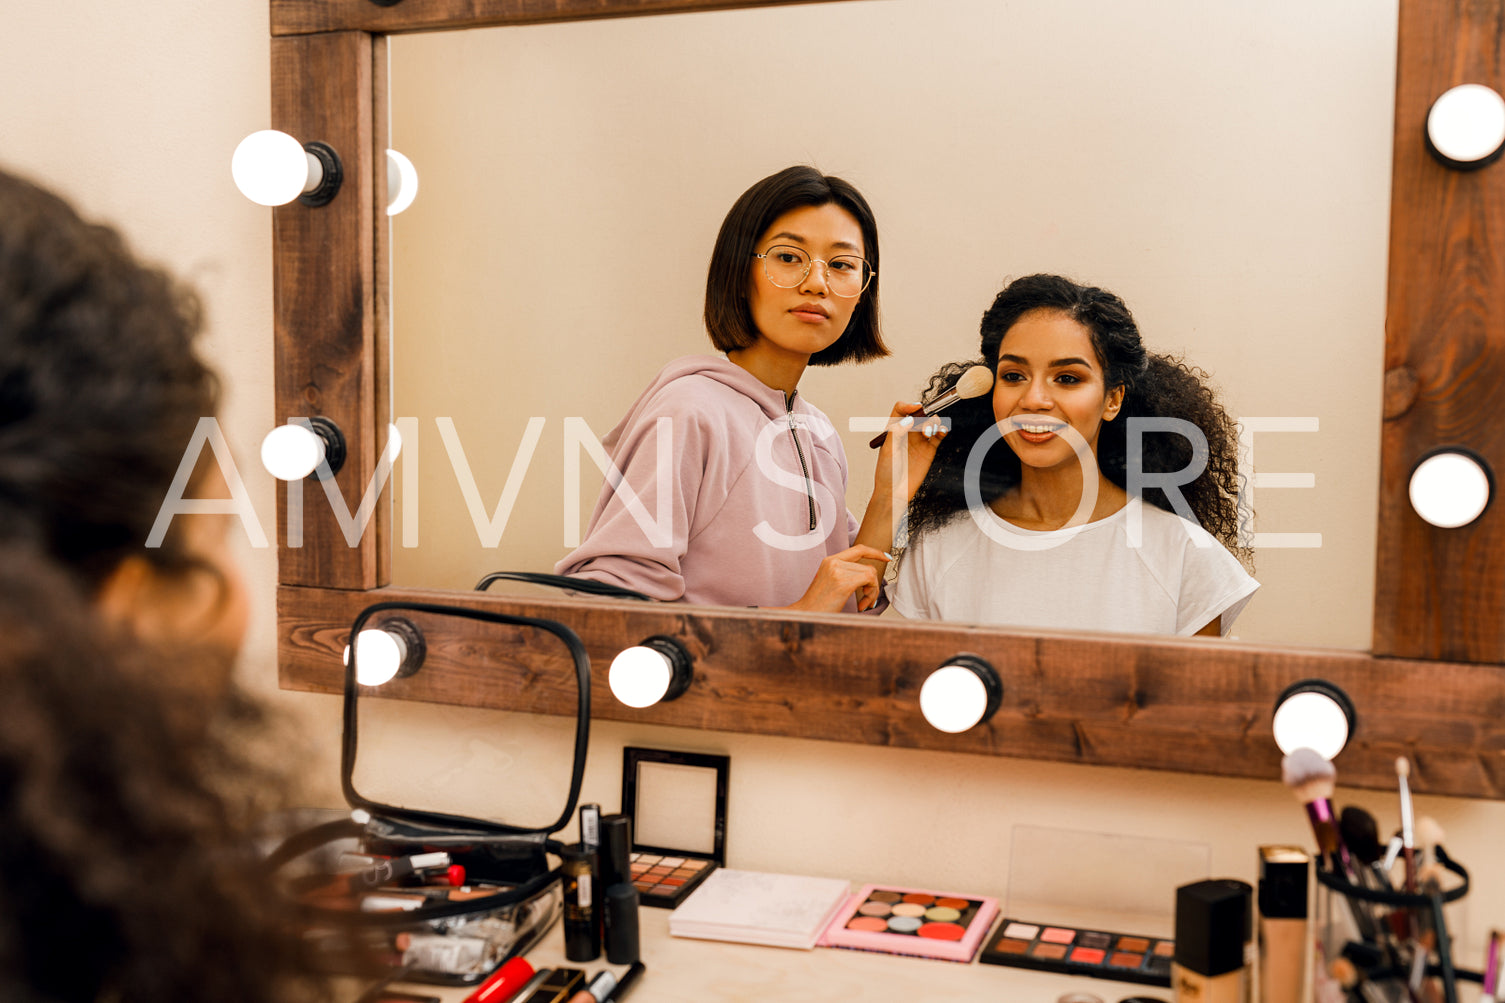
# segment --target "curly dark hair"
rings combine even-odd
[[[212,730],[200,729],[192,742],[170,720],[178,697],[159,686],[163,654],[126,643],[103,629],[75,577],[35,549],[2,547],[0,556],[0,673],[0,816],[0,998],[17,1003],[171,1000],[278,1001],[328,998],[322,981],[305,975],[308,959],[241,834],[249,815],[265,809],[269,778]]]
[[[196,298],[162,270],[140,264],[114,229],[84,221],[66,202],[34,184],[0,170],[0,539],[38,544],[92,590],[129,554],[139,554],[167,569],[192,565],[172,531],[158,549],[143,546],[199,418],[216,414],[219,394],[217,377],[193,350],[202,315]]]
[[[1037,274],[1011,281],[981,318],[981,364],[996,374],[1003,337],[1025,314],[1038,309],[1059,311],[1087,328],[1109,389],[1124,387],[1124,399],[1118,418],[1101,426],[1098,443],[1098,467],[1111,482],[1127,490],[1128,426],[1136,418],[1172,417],[1190,421],[1202,431],[1207,443],[1206,465],[1199,477],[1178,487],[1201,526],[1252,569],[1252,550],[1240,543],[1238,436],[1236,423],[1223,407],[1205,372],[1178,358],[1147,352],[1130,310],[1118,295],[1055,275]],[[908,509],[907,528],[909,542],[944,524],[967,507],[964,478],[966,460],[981,435],[995,424],[991,394],[957,402],[946,410],[951,428]],[[1193,444],[1179,433],[1148,430],[1142,435],[1144,472],[1173,474],[1194,463]],[[981,467],[980,490],[984,503],[999,497],[1020,483],[1020,461],[1011,449],[990,449]],[[953,386],[964,371],[979,364],[979,360],[948,363],[932,376],[921,398],[928,401]],[[1144,487],[1143,500],[1174,513],[1173,503],[1161,487]]]

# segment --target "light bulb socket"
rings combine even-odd
[[[321,480],[333,477],[342,467],[347,455],[347,447],[342,433],[337,425],[329,419],[321,416],[315,416],[307,419],[308,426],[324,444],[325,455],[324,462],[310,475]]]
[[[960,653],[946,660],[940,667],[955,666],[965,668],[973,672],[982,683],[986,697],[984,711],[975,726],[987,723],[1001,707],[1003,696],[1003,687],[997,672],[989,662],[980,656],[970,653]]]
[[[336,195],[341,187],[343,176],[341,161],[334,149],[322,142],[312,141],[303,145],[303,149],[318,161],[322,169],[322,178],[314,188],[300,195],[297,200],[305,206],[316,207],[327,205]]]
[[[669,686],[659,702],[667,702],[676,699],[688,690],[693,679],[693,661],[686,648],[677,639],[663,635],[654,635],[643,640],[640,646],[656,651],[663,655],[669,663],[671,674]]]
[[[401,640],[405,654],[393,678],[403,678],[413,675],[422,667],[426,654],[426,645],[422,632],[412,621],[401,617],[392,617],[377,624],[376,629],[383,631]]]
[[[1292,698],[1303,693],[1312,693],[1325,697],[1333,702],[1343,715],[1347,723],[1347,735],[1344,740],[1343,747],[1352,741],[1357,725],[1357,716],[1355,707],[1351,699],[1342,688],[1327,680],[1318,678],[1309,678],[1296,681],[1284,689],[1275,700],[1272,712],[1271,723],[1273,729],[1275,718],[1283,705]],[[1325,758],[1332,759],[1337,753]]]

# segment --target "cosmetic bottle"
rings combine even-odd
[[[1259,916],[1258,941],[1258,997],[1261,1003],[1301,1003],[1307,974],[1308,900],[1310,857],[1302,848],[1291,846],[1261,846],[1257,901]]]
[[[596,960],[601,954],[601,918],[595,902],[595,880],[592,872],[594,854],[588,853],[583,846],[578,844],[564,847],[560,852],[563,887],[563,929],[566,959],[582,963]]]
[[[1251,940],[1253,888],[1245,882],[1229,879],[1212,879],[1181,886],[1176,891],[1175,929],[1175,955],[1172,967],[1172,984],[1177,1003],[1251,1003],[1251,980],[1248,954]]]
[[[638,893],[631,884],[619,883],[610,887],[605,894],[605,921],[604,926],[607,960],[613,964],[630,964],[639,960],[640,954],[639,944]]]
[[[630,820],[628,816],[621,814],[601,816],[599,825],[601,842],[599,853],[599,874],[605,890],[618,883],[631,883],[630,860],[631,843]]]

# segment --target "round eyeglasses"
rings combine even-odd
[[[800,248],[787,245],[775,245],[763,253],[753,253],[753,257],[762,259],[765,273],[770,283],[781,288],[792,288],[801,284],[809,274],[812,264],[811,256]],[[837,255],[828,260],[812,259],[824,267],[826,284],[833,295],[845,298],[857,297],[866,287],[875,274],[863,257],[855,255]]]

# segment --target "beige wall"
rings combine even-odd
[[[209,307],[209,352],[228,380],[224,421],[257,505],[271,526],[272,485],[253,465],[256,443],[271,423],[270,221],[267,212],[239,198],[228,178],[228,156],[241,135],[266,125],[268,98],[266,10],[261,4],[155,3],[129,8],[94,0],[67,5],[66,16],[36,5],[12,5],[0,45],[0,162],[49,181],[89,214],[114,220],[133,236],[139,250],[194,279]],[[615,809],[623,743],[729,753],[734,760],[729,847],[735,866],[962,887],[1003,895],[1010,827],[1017,824],[1049,825],[1209,843],[1214,873],[1252,878],[1257,843],[1308,840],[1303,814],[1278,782],[1240,781],[609,724],[596,728],[584,796]],[[561,722],[422,706],[411,708],[414,734],[404,774],[418,792],[441,776],[448,795],[499,782],[477,765],[499,761],[498,750],[530,748],[530,736],[556,736]],[[335,804],[338,721],[333,698],[274,692],[274,556],[246,550],[255,599],[255,619],[243,666],[244,679],[302,721],[308,747],[288,759]],[[1465,938],[1461,962],[1476,964],[1488,925],[1505,923],[1504,804],[1423,797],[1417,808],[1442,822],[1453,854],[1472,867],[1478,891],[1458,918]],[[1339,801],[1366,804],[1388,825],[1397,819],[1391,796],[1340,791]]]

